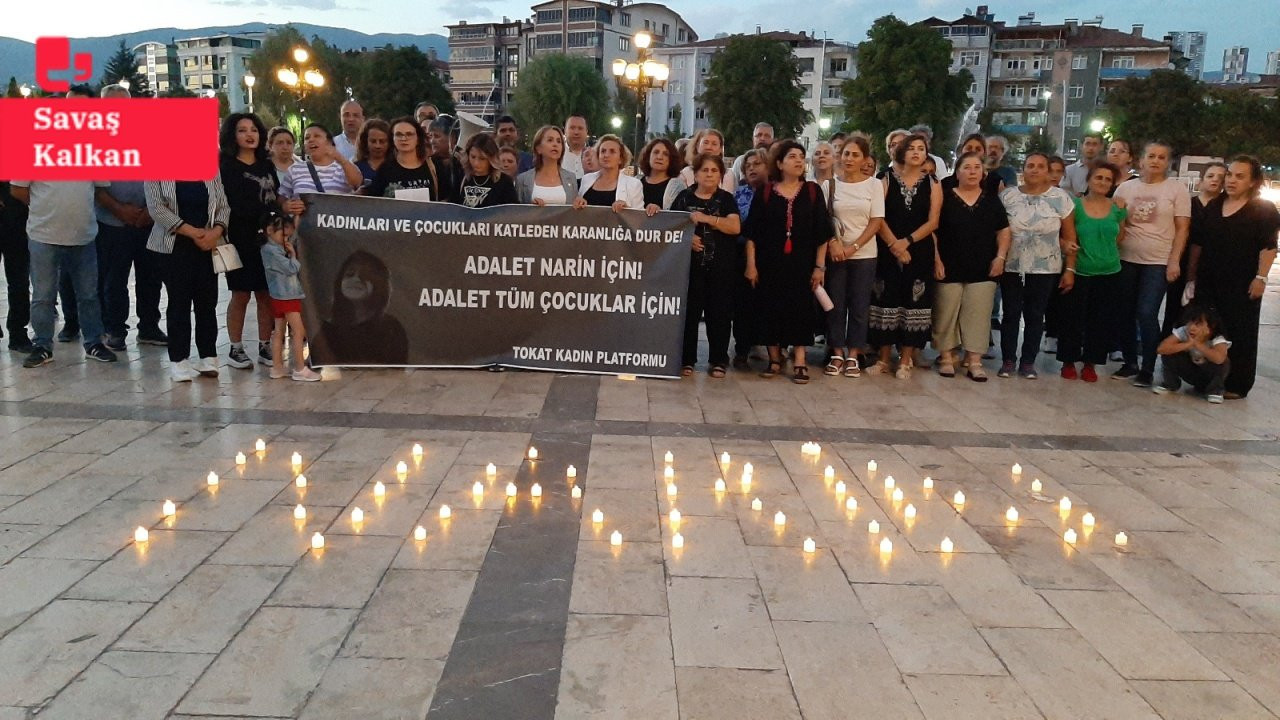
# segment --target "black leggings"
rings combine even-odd
[[[190,358],[193,307],[195,319],[195,335],[198,357],[216,357],[217,323],[216,307],[218,290],[217,277],[213,270],[211,252],[198,249],[190,238],[177,235],[172,253],[160,256],[164,283],[168,294],[167,321],[169,358],[174,363]]]

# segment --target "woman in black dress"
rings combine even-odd
[[[276,202],[277,174],[265,144],[268,129],[255,114],[235,113],[226,118],[220,130],[220,177],[230,209],[228,239],[239,254],[243,267],[225,274],[231,297],[227,310],[226,324],[230,342],[228,364],[234,368],[249,369],[255,364],[243,347],[242,336],[250,295],[255,301],[259,340],[257,353],[260,363],[271,365],[270,344],[273,320],[267,283],[259,248],[258,236],[259,220],[268,207]]]
[[[927,140],[921,135],[913,134],[903,139],[894,149],[894,162],[882,177],[885,189],[885,220],[880,230],[876,280],[873,286],[868,333],[869,345],[879,350],[879,359],[867,372],[871,374],[889,373],[893,348],[896,344],[901,351],[896,375],[901,379],[907,379],[930,335],[934,266],[934,232],[939,224],[942,202],[940,184],[925,172],[925,162],[928,158]]]
[[[744,233],[746,237],[746,278],[756,288],[757,312],[755,332],[759,343],[768,346],[769,364],[761,377],[772,378],[781,372],[783,347],[794,346],[793,381],[802,385],[810,380],[804,355],[814,339],[815,298],[813,292],[825,280],[826,244],[833,234],[831,221],[823,193],[817,184],[803,179],[806,171],[804,148],[792,139],[775,144],[770,157],[770,180],[753,198]]]
[[[1197,302],[1216,309],[1223,320],[1223,334],[1232,343],[1228,356],[1230,366],[1225,384],[1225,399],[1245,398],[1255,384],[1261,300],[1266,288],[1268,275],[1277,254],[1277,235],[1280,230],[1280,211],[1270,202],[1259,197],[1264,178],[1259,160],[1249,156],[1240,156],[1230,163],[1225,181],[1226,193],[1211,201],[1205,210],[1205,226],[1198,257],[1189,271]]]

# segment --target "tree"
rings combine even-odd
[[[603,78],[590,59],[560,54],[550,54],[535,58],[521,71],[511,110],[522,126],[530,131],[543,125],[561,125],[570,114],[583,115],[592,131],[600,135],[599,129],[608,127],[610,100],[608,89]]]
[[[970,103],[966,93],[974,79],[967,69],[950,75],[952,45],[934,29],[925,25],[910,25],[890,15],[877,19],[867,33],[868,39],[859,45],[857,77],[845,81],[842,88],[849,128],[869,133],[879,144],[892,129],[923,123],[931,125],[935,138],[951,137],[956,122]]]
[[[1213,129],[1205,126],[1207,117],[1205,104],[1206,90],[1204,84],[1189,75],[1169,70],[1158,70],[1143,78],[1130,77],[1106,94],[1106,106],[1110,114],[1109,126],[1117,137],[1124,138],[1134,145],[1134,155],[1138,153],[1138,146],[1150,140],[1160,140],[1170,143],[1180,154],[1205,154],[1211,150]]]
[[[1204,111],[1206,117],[1205,128],[1211,139],[1210,150],[1212,154],[1228,158],[1241,154],[1250,154],[1258,157],[1266,164],[1280,163],[1280,99],[1262,97],[1242,88],[1209,88]]]
[[[453,113],[452,97],[428,56],[415,46],[395,47],[388,45],[365,54],[359,59],[353,95],[362,105],[366,118],[377,117],[388,119],[411,114],[417,103],[427,101],[434,103],[442,113]]]
[[[157,97],[166,98],[188,98],[197,97],[197,94],[188,89],[180,83],[171,83],[170,88],[160,93]]]
[[[9,80],[5,94],[5,97],[10,98],[16,98],[21,97],[21,92],[15,77],[11,76]]]
[[[750,147],[754,126],[759,122],[768,122],[774,127],[776,138],[795,137],[813,117],[802,104],[804,92],[799,82],[801,70],[787,43],[759,35],[735,35],[730,38],[723,49],[713,57],[703,93],[698,98],[705,106],[712,124],[724,134],[727,147],[742,151]]]
[[[117,84],[122,80],[127,80],[129,84],[129,92],[135,97],[150,97],[151,91],[146,76],[138,72],[138,65],[134,53],[126,45],[125,41],[122,37],[117,48],[104,66],[101,81],[102,86]]]
[[[352,72],[348,61],[344,55],[317,38],[309,43],[296,28],[287,25],[277,29],[265,38],[262,45],[249,57],[248,68],[257,79],[254,89],[255,108],[264,119],[274,122],[304,108],[308,121],[319,122],[331,128],[336,128],[341,102],[346,99],[345,90],[351,83]],[[276,73],[284,67],[299,71],[305,68],[319,71],[326,80],[322,87],[295,90],[283,84]],[[306,49],[310,56],[302,67],[294,60],[293,51],[299,47]]]

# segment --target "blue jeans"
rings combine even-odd
[[[76,246],[55,245],[29,240],[32,292],[31,307],[32,325],[35,336],[34,343],[47,350],[52,349],[60,270],[66,270],[74,287],[81,330],[85,348],[100,342],[103,331],[98,296],[97,252],[93,243]]]
[[[1144,265],[1122,261],[1121,277],[1122,297],[1118,341],[1126,365],[1138,367],[1143,373],[1154,374],[1158,345],[1162,339],[1159,311],[1166,292],[1167,285],[1165,265]]]
[[[157,254],[146,249],[150,228],[118,227],[99,223],[96,242],[99,267],[99,295],[104,327],[109,334],[121,340],[126,338],[129,328],[127,321],[130,315],[129,278],[132,269],[135,274],[136,313],[139,319],[138,329],[143,333],[158,334],[160,315],[159,307],[161,288]]]

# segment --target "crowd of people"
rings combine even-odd
[[[217,274],[223,273],[232,297],[226,309],[229,367],[271,364],[271,376],[308,381],[321,377],[303,362],[299,270],[304,252],[292,233],[306,193],[340,193],[457,203],[474,209],[514,203],[688,213],[694,227],[681,370],[686,378],[696,371],[699,327],[705,325],[710,377],[748,369],[753,347],[767,350],[760,376],[810,382],[807,352],[825,337],[824,375],[847,378],[888,374],[904,380],[927,365],[922,352],[931,342],[937,374],[987,382],[984,360],[999,357],[997,376],[1036,379],[1041,352],[1056,353],[1062,379],[1095,382],[1109,361],[1120,364],[1109,376],[1166,393],[1186,382],[1213,402],[1248,396],[1255,380],[1261,300],[1276,251],[1280,212],[1258,194],[1265,180],[1258,160],[1243,156],[1205,168],[1195,194],[1169,173],[1176,149],[1158,140],[1139,145],[1088,134],[1076,162],[1029,151],[1019,171],[1004,163],[1009,147],[1003,136],[969,135],[955,149],[952,169],[926,125],[893,131],[879,149],[862,133],[837,133],[811,150],[760,122],[751,148],[727,163],[725,137],[710,127],[675,142],[659,136],[638,149],[609,133],[594,139],[583,115],[536,129],[523,151],[521,129],[510,115],[458,142],[458,123],[427,102],[392,120],[366,118],[358,101],[342,104],[338,135],[313,121],[298,138],[286,127],[267,128],[254,113],[230,114],[220,129],[220,175],[207,181],[64,183],[14,181],[0,191],[0,245],[9,294],[9,344],[32,368],[51,362],[58,295],[65,317],[58,341],[82,340],[87,357],[110,363],[127,344],[128,274],[134,271],[137,342],[167,345],[174,381],[217,375]],[[258,347],[246,349],[242,335],[251,300],[257,317]],[[167,334],[159,328],[160,286],[168,290]],[[293,341],[292,370],[283,359],[286,328]],[[110,85],[103,95],[128,93]]]

